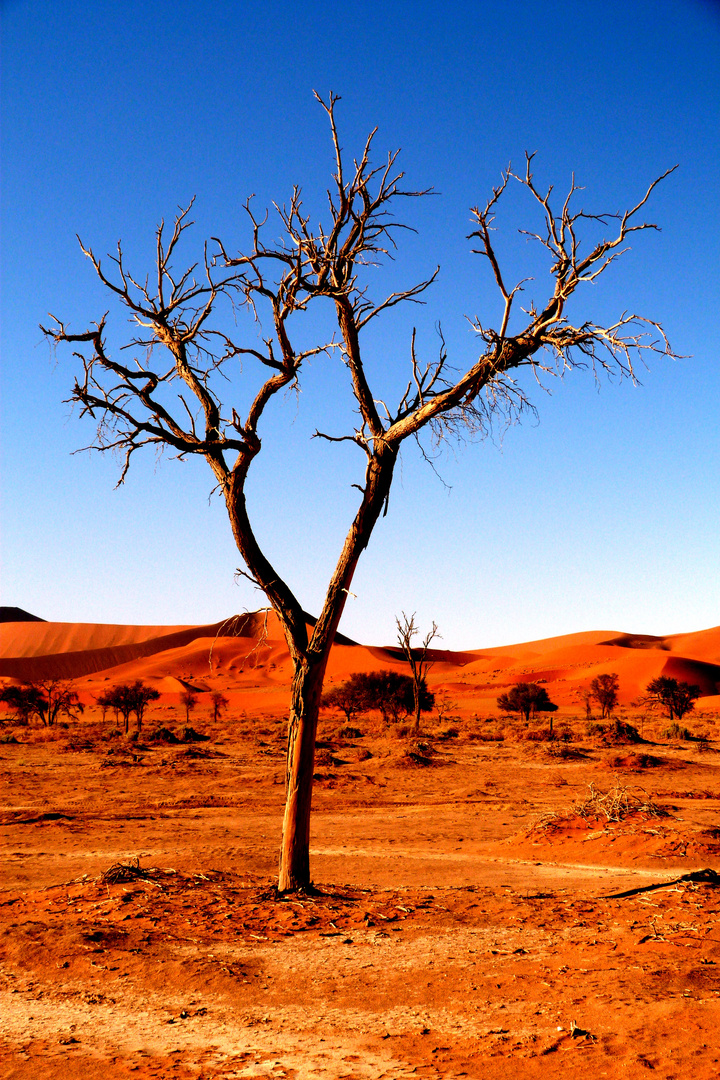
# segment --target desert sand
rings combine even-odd
[[[416,734],[403,725],[388,728],[375,713],[352,720],[324,711],[317,753],[311,855],[317,896],[277,898],[273,892],[283,804],[285,716],[291,664],[276,617],[257,612],[210,626],[144,627],[7,621],[0,625],[0,682],[56,677],[71,679],[87,709],[81,719],[47,729],[3,719],[0,729],[3,871],[0,889],[0,1078],[284,1078],[376,1080],[404,1077],[456,1078],[717,1077],[720,1073],[720,820],[720,628],[660,638],[608,630],[461,653],[438,651],[428,680],[438,705]],[[137,738],[126,739],[94,703],[103,688],[140,678],[160,691]],[[667,734],[668,720],[635,705],[647,681],[662,673],[700,685],[703,695],[683,722],[687,737]],[[620,676],[619,718],[637,728],[644,741],[627,743],[610,730],[588,732],[582,693],[596,674]],[[553,741],[541,737],[547,718],[526,725],[497,711],[496,697],[519,680],[542,681],[558,708]],[[340,640],[333,650],[327,686],[357,671],[404,666],[397,652]],[[190,740],[181,695],[189,688],[198,696],[188,724],[206,739]],[[217,690],[230,700],[225,716],[214,721],[209,696]]]

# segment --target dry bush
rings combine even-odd
[[[148,742],[154,742],[172,744],[176,744],[180,742],[180,740],[176,734],[166,727],[161,727],[146,735]]]
[[[437,754],[437,751],[430,742],[415,738],[404,747],[398,762],[400,767],[425,767],[438,763],[434,760]]]
[[[627,754],[617,754],[607,757],[602,764],[609,768],[621,768],[633,770],[638,770],[660,766],[668,764],[665,760],[645,753],[631,753]]]
[[[413,725],[408,723],[394,724],[390,729],[390,733],[392,737],[400,739],[410,738],[415,732]]]
[[[210,736],[199,732],[190,726],[185,726],[183,729],[180,737],[183,742],[188,743],[206,742],[210,740]]]
[[[639,794],[632,794],[625,785],[617,783],[605,793],[590,783],[588,796],[582,802],[575,805],[574,812],[585,819],[605,819],[609,821],[619,821],[629,816],[638,814],[656,818],[668,816],[668,812],[654,803],[644,789],[637,789]]]
[[[608,724],[601,724],[592,722],[587,725],[586,732],[589,736],[596,736],[607,745],[619,745],[640,743],[644,741],[637,728],[624,719],[617,719],[613,722]]]
[[[330,768],[336,766],[339,762],[329,749],[322,749],[317,751],[315,757],[315,766],[322,768]]]
[[[542,742],[554,740],[554,734],[549,727],[527,730],[521,737],[526,741],[533,742]]]
[[[562,811],[549,811],[536,820],[530,828],[529,832],[554,832],[578,817],[588,822],[618,822],[629,817],[659,818],[669,816],[668,811],[657,805],[642,788],[636,789],[638,793],[631,793],[625,785],[617,783],[605,793],[590,783],[588,787],[588,794],[585,799]]]
[[[24,742],[27,744],[37,744],[56,743],[62,741],[67,734],[57,726],[49,728],[36,728],[29,725],[24,734]]]
[[[364,737],[364,733],[357,728],[345,725],[338,730],[338,738],[352,740]]]
[[[674,721],[664,730],[663,734],[665,738],[686,741],[694,740],[695,737],[690,730]]]
[[[556,741],[548,742],[548,744],[545,749],[547,754],[552,758],[558,760],[581,760],[587,758],[587,752],[581,748],[570,745],[569,741]]]
[[[433,736],[439,740],[444,741],[459,738],[460,734],[458,727],[447,727],[445,728],[440,728],[433,733]]]

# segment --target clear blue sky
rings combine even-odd
[[[377,154],[397,147],[411,187],[434,186],[439,194],[407,209],[418,234],[406,234],[384,282],[406,286],[442,265],[425,307],[394,316],[368,344],[368,362],[382,386],[393,387],[405,367],[412,324],[427,351],[440,320],[458,367],[472,363],[475,347],[464,316],[497,322],[498,304],[484,265],[469,253],[470,206],[483,201],[505,166],[536,150],[538,180],[564,190],[574,169],[586,208],[616,210],[637,200],[651,179],[676,162],[681,167],[655,192],[647,215],[663,232],[644,234],[576,309],[602,319],[633,309],[664,323],[680,361],[655,360],[637,388],[577,372],[533,396],[540,415],[497,440],[460,446],[437,463],[449,492],[408,445],[389,505],[359,569],[341,630],[363,642],[391,642],[401,608],[439,624],[446,648],[481,647],[595,628],[664,634],[720,624],[720,469],[718,333],[720,5],[699,0],[617,0],[567,2],[315,4],[218,2],[94,3],[3,0],[2,603],[21,606],[49,620],[196,624],[262,605],[260,594],[232,578],[239,561],[206,465],[138,455],[124,488],[114,490],[119,463],[96,454],[71,455],[93,432],[65,406],[75,368],[67,351],[52,354],[37,328],[49,310],[80,330],[111,306],[77,247],[75,232],[102,254],[120,238],[137,276],[151,270],[154,225],[197,194],[188,258],[196,258],[205,235],[220,235],[236,250],[248,239],[241,204],[253,192],[260,207],[287,200],[293,182],[301,183],[309,207],[320,207],[331,164],[327,125],[311,91],[343,95],[338,115],[344,147],[352,153],[375,124]],[[336,431],[347,406],[341,365],[312,367],[299,398],[287,398],[267,421],[263,455],[248,494],[259,537],[307,609],[316,612],[358,496],[350,485],[363,475],[362,455],[308,438],[318,424]],[[497,224],[509,276],[537,275],[526,296],[543,296],[542,263],[513,230],[532,224],[527,203],[513,198]],[[111,307],[110,342],[120,343],[125,315]]]

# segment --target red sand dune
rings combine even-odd
[[[36,622],[6,622],[0,625],[0,676],[18,681],[55,676],[81,680],[89,689],[99,682],[144,679],[156,684],[162,693],[178,693],[189,683],[201,691],[221,688],[231,691],[261,692],[274,707],[285,701],[292,668],[282,629],[274,612],[255,612],[206,626],[140,626]],[[720,626],[704,631],[661,638],[608,631],[587,632],[494,648],[461,652],[435,650],[430,680],[433,687],[461,697],[464,707],[493,708],[497,695],[517,681],[544,681],[552,699],[562,706],[578,706],[581,692],[598,674],[615,672],[619,675],[621,704],[635,700],[650,680],[662,674],[700,685],[703,695],[720,695]],[[328,686],[355,671],[405,666],[397,648],[364,647],[340,636],[328,664]]]

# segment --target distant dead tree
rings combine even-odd
[[[642,703],[651,707],[659,707],[667,710],[670,721],[682,719],[686,714],[694,709],[696,699],[700,697],[701,691],[699,686],[685,682],[679,682],[672,677],[660,676],[651,681],[646,688],[646,692]]]
[[[601,710],[601,718],[606,718],[612,713],[618,703],[619,676],[615,673],[597,675],[590,683],[589,697],[597,702]]]
[[[0,702],[5,703],[21,723],[28,723],[35,716],[44,726],[52,727],[62,715],[75,720],[84,712],[84,706],[69,682],[54,678],[38,680],[17,686],[7,686],[0,691]]]
[[[632,234],[657,227],[638,217],[661,175],[631,207],[618,213],[591,214],[576,206],[578,189],[573,179],[566,197],[555,203],[551,190],[536,186],[531,154],[518,174],[509,167],[485,204],[472,208],[474,252],[485,261],[499,293],[499,318],[493,327],[480,317],[470,320],[477,347],[469,361],[451,360],[440,332],[437,354],[423,360],[414,329],[408,338],[406,387],[394,404],[383,386],[371,385],[376,367],[366,364],[365,337],[378,318],[403,303],[419,302],[439,273],[375,299],[369,285],[375,266],[394,251],[399,231],[409,226],[393,216],[399,204],[428,193],[403,187],[395,153],[372,165],[373,130],[356,158],[342,152],[336,121],[337,96],[317,97],[328,118],[334,151],[334,172],[322,221],[305,209],[298,186],[271,222],[246,202],[249,242],[236,255],[218,238],[206,242],[199,260],[176,267],[180,244],[191,224],[189,207],[179,212],[170,231],[157,227],[153,273],[130,271],[120,244],[108,267],[90,248],[80,243],[101,283],[128,314],[136,329],[119,352],[107,346],[105,316],[78,334],[57,318],[43,331],[52,343],[73,345],[81,367],[70,397],[97,425],[93,448],[125,455],[119,483],[125,480],[133,454],[143,447],[205,457],[226,506],[233,535],[250,580],[263,591],[284,629],[294,669],[289,716],[286,797],[278,886],[281,892],[310,888],[309,831],[317,721],[326,666],[359,559],[387,505],[401,444],[425,433],[437,442],[485,435],[493,422],[509,423],[532,407],[517,377],[526,370],[531,381],[584,365],[633,379],[637,361],[648,353],[673,355],[659,323],[626,311],[613,321],[571,323],[567,305],[576,290],[592,285],[623,251]],[[330,444],[356,445],[365,460],[357,507],[315,624],[310,630],[299,599],[271,561],[254,533],[246,500],[246,482],[262,449],[261,427],[271,406],[277,407],[287,389],[299,386],[308,360],[323,355],[322,376],[334,382],[348,378],[358,416],[356,426],[315,432]],[[538,241],[548,257],[548,281],[523,310],[516,303],[524,282],[510,283],[500,265],[493,238],[495,212],[510,184],[519,186],[538,215],[539,224],[524,233]],[[301,328],[321,308],[334,315],[335,331],[308,344]],[[256,320],[245,339],[231,316],[233,304]],[[580,245],[585,228],[604,236],[586,248]],[[270,488],[264,503],[281,514],[282,505]],[[387,364],[396,372],[401,357],[391,349]]]
[[[228,698],[220,692],[213,692],[211,696],[211,701],[213,709],[213,719],[216,723],[227,708],[229,704]]]
[[[403,610],[401,619],[396,616],[397,640],[400,647],[411,668],[413,682],[414,704],[414,726],[417,731],[420,726],[422,691],[423,685],[426,685],[426,677],[434,662],[428,658],[428,650],[433,640],[440,636],[435,622],[418,647],[413,647],[413,641],[420,632],[415,621],[415,612],[409,618]]]

